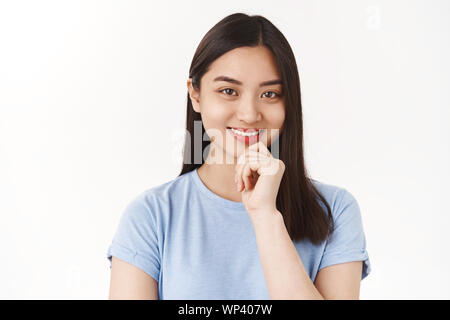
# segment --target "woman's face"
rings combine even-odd
[[[285,118],[285,106],[282,86],[276,64],[271,51],[264,46],[256,47],[242,47],[231,50],[214,61],[201,79],[200,92],[193,89],[191,79],[188,80],[188,89],[194,110],[201,113],[203,125],[208,135],[211,139],[211,150],[215,149],[215,157],[222,153],[224,163],[229,159],[233,160],[245,151],[247,147],[259,140],[268,146],[280,135]],[[257,133],[259,129],[263,130],[256,136],[248,136],[252,132]],[[238,134],[248,128],[245,136]]]

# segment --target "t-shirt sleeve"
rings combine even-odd
[[[359,204],[352,194],[342,187],[338,192],[333,212],[335,227],[334,231],[331,237],[327,240],[321,262],[319,266],[319,270],[328,266],[343,263],[357,261],[363,261],[362,280],[370,273],[371,269],[370,261],[366,247],[366,241],[364,232]]]
[[[111,269],[112,255],[137,267],[145,272],[159,282],[160,264],[160,256],[158,244],[158,236],[156,218],[146,198],[141,194],[127,205],[120,219],[119,224],[112,241],[107,251],[107,257]]]

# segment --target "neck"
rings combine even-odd
[[[242,198],[241,193],[236,190],[236,184],[234,180],[235,172],[235,168],[237,164],[237,160],[235,157],[232,163],[226,163],[225,159],[225,155],[222,157],[223,161],[211,161],[211,155],[214,154],[213,145],[211,145],[206,161],[198,169],[198,173],[200,178],[207,188],[219,196],[228,200],[238,202],[242,202]]]

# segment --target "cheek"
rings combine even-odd
[[[205,127],[211,128],[215,128],[221,130],[225,127],[228,120],[232,115],[232,109],[225,104],[212,100],[207,102],[206,106],[202,106],[202,119]]]
[[[274,108],[271,108],[266,112],[265,117],[267,119],[268,123],[271,128],[281,128],[284,122],[285,118],[285,109],[284,105],[280,105],[278,106],[274,106]]]
[[[284,105],[278,105],[270,109],[266,112],[265,117],[267,119],[268,127],[271,128],[280,129],[279,131],[273,130],[269,130],[267,137],[266,135],[267,143],[270,144],[281,134],[285,118],[285,110]]]
[[[224,103],[221,103],[214,99],[206,99],[204,98],[202,102],[201,109],[201,114],[203,125],[208,135],[212,141],[218,141],[222,141],[225,136],[225,127],[229,120],[232,115],[230,106],[224,105]]]

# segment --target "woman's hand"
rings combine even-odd
[[[279,187],[284,173],[285,167],[284,163],[280,160],[273,157],[265,145],[260,141],[248,147],[248,151],[244,152],[239,158],[236,166],[235,181],[237,185],[237,190],[242,193],[242,201],[247,211],[251,218],[257,217],[259,218],[264,215],[271,215],[278,212],[276,205],[276,199]]]

